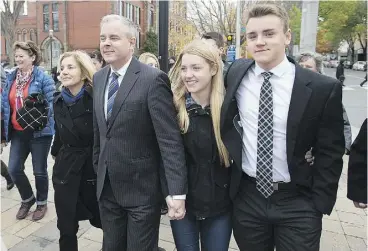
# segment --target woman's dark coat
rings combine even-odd
[[[55,202],[58,219],[58,227],[74,227],[75,221],[85,220],[89,219],[92,225],[101,228],[98,205],[96,197],[96,175],[93,168],[92,161],[93,133],[93,92],[92,87],[87,86],[83,97],[73,104],[68,106],[64,101],[60,93],[56,94],[54,100],[54,108],[55,128],[56,132],[54,142],[51,151],[52,156],[56,156],[52,179],[55,191]]]

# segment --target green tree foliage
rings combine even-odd
[[[152,31],[148,31],[146,34],[146,39],[141,52],[143,53],[145,52],[149,52],[154,54],[155,55],[159,54],[158,53],[158,37],[156,33]]]
[[[320,1],[319,8],[319,27],[326,31],[324,35],[324,39],[330,42],[331,47],[336,50],[343,41],[348,43],[353,54],[355,41],[359,41],[365,53],[366,53],[367,41],[367,7],[365,1],[352,0],[350,1]]]
[[[294,44],[299,45],[300,41],[301,22],[302,17],[302,13],[300,9],[295,5],[293,5],[289,11],[290,27],[294,37]]]

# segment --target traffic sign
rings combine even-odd
[[[227,52],[227,60],[225,61],[232,63],[230,62],[234,62],[236,57],[236,53],[235,50],[230,50],[230,48]]]

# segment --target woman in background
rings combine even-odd
[[[146,52],[142,54],[141,54],[138,60],[143,63],[155,68],[160,69],[160,65],[158,59],[155,55],[151,53]]]
[[[98,71],[105,66],[106,66],[106,64],[100,52],[101,51],[95,50],[97,51],[93,51],[90,55],[90,56],[95,67],[96,71]]]

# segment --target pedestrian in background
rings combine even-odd
[[[219,55],[220,56],[223,68],[223,75],[225,76],[228,69],[230,65],[226,60],[223,60],[223,57],[225,53],[225,47],[224,49],[225,44],[224,35],[221,34],[217,32],[208,32],[202,35],[202,40],[206,41],[207,42],[217,50]]]
[[[304,68],[306,68],[318,73],[323,74],[323,61],[321,56],[313,54],[314,53],[303,53],[297,58],[297,62]],[[351,125],[350,124],[347,113],[343,105],[344,130],[345,144],[345,151],[346,155],[349,155],[352,141]]]
[[[344,60],[340,60],[338,67],[337,65],[336,74],[336,78],[341,82],[342,86],[346,86],[344,84],[345,77],[344,72],[344,64],[343,66]]]
[[[102,68],[106,66],[106,63],[102,56],[100,51],[98,50],[93,51],[90,55],[90,56],[95,67],[96,71],[98,71]]]
[[[49,184],[49,179],[47,169],[47,160],[54,132],[53,105],[52,103],[55,90],[55,84],[52,78],[39,69],[38,65],[41,59],[41,52],[37,45],[31,41],[25,42],[16,42],[14,45],[14,58],[18,66],[16,70],[9,74],[4,88],[2,92],[2,103],[1,110],[4,117],[4,126],[6,142],[11,142],[10,151],[9,162],[8,166],[10,175],[18,189],[22,200],[21,206],[17,213],[16,218],[20,220],[25,218],[33,204],[37,203],[37,207],[33,214],[32,219],[36,221],[42,219],[46,213]],[[25,131],[19,123],[17,119],[17,111],[23,108],[23,100],[31,94],[41,94],[47,102],[48,110],[47,123],[41,131]],[[36,189],[37,193],[35,197],[29,181],[24,171],[25,167],[24,164],[30,152],[32,156],[33,173],[35,177]]]
[[[363,87],[363,86],[367,81],[367,77],[368,73],[367,70],[365,70],[366,74],[365,73],[365,78],[360,84],[361,87]]]
[[[157,69],[160,69],[160,66],[158,58],[153,54],[148,52],[144,52],[146,53],[142,53],[139,57],[138,60],[143,63],[148,65]]]
[[[1,162],[1,176],[4,177],[7,183],[7,190],[9,190],[13,188],[14,186],[14,184],[9,174],[7,165],[5,163],[2,159]],[[1,155],[3,151],[3,146],[4,148],[7,144],[6,145],[4,126],[3,114],[1,113]],[[1,94],[2,90],[6,83],[6,74],[4,69],[3,66],[0,66],[1,74],[1,83],[0,92]]]

